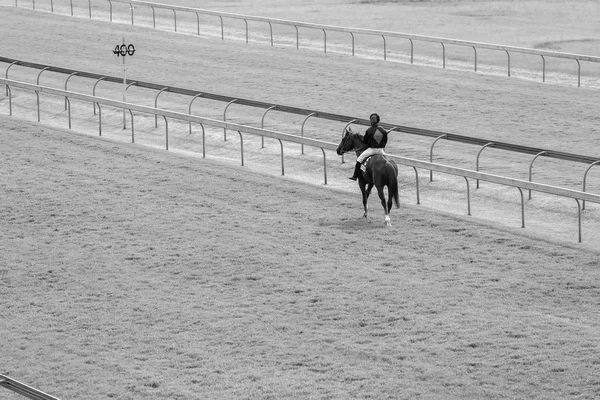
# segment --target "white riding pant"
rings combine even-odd
[[[383,148],[367,148],[365,151],[358,156],[356,161],[362,163],[369,157],[376,154],[385,155],[387,155],[386,154]]]

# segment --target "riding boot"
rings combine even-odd
[[[349,179],[356,181],[358,177],[359,173],[360,175],[361,164],[360,162],[356,162],[353,175],[352,177],[349,177]]]

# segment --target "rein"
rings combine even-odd
[[[342,154],[344,154],[352,150],[352,149],[345,150],[346,145],[348,140],[353,140],[352,137],[353,135],[359,137],[357,133],[347,131],[347,133],[344,137],[342,141],[341,147],[342,149]],[[363,148],[362,151],[355,146],[354,145],[354,150],[359,154],[363,151],[365,150]]]

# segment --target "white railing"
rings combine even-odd
[[[246,42],[249,42],[249,32],[248,21],[263,22],[269,24],[271,46],[273,46],[273,24],[295,27],[296,33],[296,47],[299,48],[299,28],[318,30],[323,31],[323,50],[327,53],[327,32],[333,32],[348,33],[351,37],[352,56],[355,52],[355,34],[381,37],[383,45],[383,60],[387,59],[387,43],[386,39],[391,37],[405,39],[410,42],[410,61],[414,63],[414,41],[439,43],[442,51],[442,67],[446,68],[446,45],[452,45],[472,48],[474,56],[474,72],[478,69],[477,50],[484,49],[505,52],[507,57],[507,74],[511,77],[511,53],[518,53],[542,57],[542,81],[546,81],[546,57],[573,60],[577,63],[577,77],[578,87],[581,87],[581,61],[600,63],[600,57],[596,56],[574,54],[510,46],[437,37],[417,35],[397,32],[357,28],[351,28],[278,19],[229,13],[188,7],[177,6],[136,0],[101,0],[109,3],[110,22],[113,20],[113,3],[120,3],[129,5],[131,24],[134,25],[134,6],[150,8],[152,10],[153,26],[156,27],[156,20],[155,9],[162,9],[169,10],[173,13],[175,33],[178,29],[177,18],[177,12],[191,13],[196,15],[197,27],[197,34],[200,35],[200,22],[199,15],[214,16],[220,18],[221,32],[221,38],[224,39],[224,18],[243,20],[245,24],[245,32]],[[88,16],[92,19],[92,0],[87,0],[88,6]],[[73,0],[68,0],[70,4],[70,13],[74,16]],[[54,11],[54,0],[50,0],[52,13]],[[36,7],[36,0],[32,0],[34,10]],[[19,0],[15,0],[15,6],[18,6]]]
[[[12,391],[30,399],[35,400],[59,400],[59,399],[23,383],[4,375],[0,374],[0,386],[4,387]]]
[[[166,149],[168,150],[168,118],[199,125],[202,129],[204,150],[205,134],[204,125],[227,130],[237,131],[240,138],[241,162],[244,166],[243,133],[277,139],[281,145],[281,157],[282,175],[284,175],[284,155],[282,141],[286,141],[321,148],[323,155],[324,178],[327,185],[326,150],[334,151],[338,148],[336,144],[280,132],[231,123],[167,110],[139,105],[88,95],[0,78],[0,84],[6,86],[8,92],[10,115],[12,115],[12,88],[18,88],[35,92],[37,100],[38,122],[40,118],[40,106],[39,97],[40,93],[63,97],[67,102],[68,108],[69,128],[71,128],[71,115],[70,98],[93,103],[97,105],[99,112],[99,136],[102,131],[102,116],[101,105],[128,110],[131,117],[132,142],[134,142],[134,112],[164,117],[166,132]],[[466,183],[466,191],[468,215],[471,215],[470,187],[469,178],[517,188],[521,197],[521,207],[522,227],[525,228],[525,201],[522,189],[551,194],[557,196],[571,198],[576,201],[578,209],[578,242],[582,240],[581,214],[582,209],[580,200],[600,204],[600,195],[563,188],[464,169],[403,157],[391,155],[398,163],[415,169],[417,204],[419,204],[419,180],[417,168],[463,177]]]

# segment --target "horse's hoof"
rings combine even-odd
[[[391,220],[389,216],[386,216],[385,219],[385,225],[389,227],[391,227]]]

